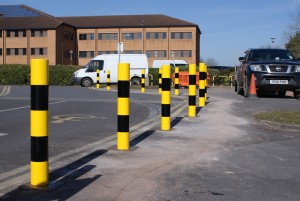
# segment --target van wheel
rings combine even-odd
[[[131,85],[140,85],[141,83],[141,82],[140,78],[136,77],[135,77],[131,79]]]
[[[248,97],[250,88],[250,83],[249,85],[248,80],[246,74],[244,78],[244,83],[243,87],[244,97]]]
[[[81,86],[84,87],[90,87],[92,84],[93,83],[91,79],[89,78],[84,78],[81,83]]]

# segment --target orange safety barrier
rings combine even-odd
[[[183,72],[179,72],[179,86],[184,87],[188,87],[189,85],[189,72],[181,71]],[[197,72],[196,75],[196,84],[198,87],[199,77],[199,72]],[[210,79],[209,73],[207,72],[206,84],[208,85],[208,83]],[[175,78],[175,74],[173,74],[172,77],[172,82],[174,83]]]

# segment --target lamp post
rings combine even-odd
[[[272,45],[271,47],[274,48],[274,43],[276,38],[274,37],[269,38],[271,39]]]

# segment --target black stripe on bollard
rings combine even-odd
[[[44,136],[46,137],[31,137],[31,161],[36,162],[41,162],[48,161],[48,136]]]
[[[48,110],[48,103],[49,89],[48,85],[31,85],[31,109],[34,110]]]

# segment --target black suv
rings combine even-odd
[[[245,57],[240,57],[239,60],[241,64],[236,73],[235,86],[236,91],[240,94],[244,94],[245,97],[247,97],[249,93],[250,84],[252,72],[255,76],[256,80],[256,85],[257,93],[264,92],[277,92],[281,96],[285,96],[286,91],[294,91],[294,98],[300,98],[300,61],[296,60],[290,51],[283,49],[250,49],[245,52]]]

